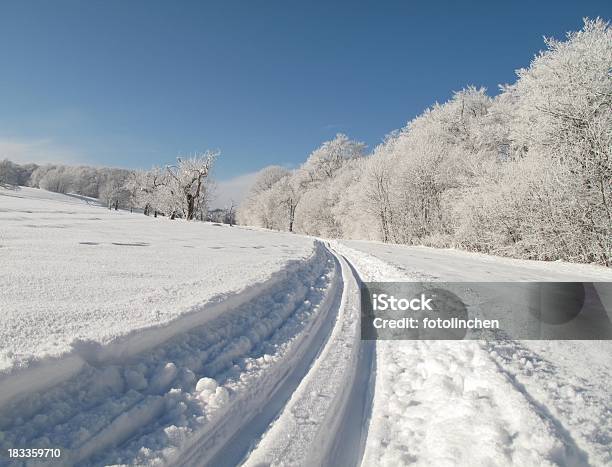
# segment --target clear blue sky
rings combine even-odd
[[[223,151],[215,173],[222,180],[272,164],[298,165],[314,147],[341,131],[374,147],[387,132],[400,127],[432,103],[448,99],[452,91],[470,84],[486,86],[494,94],[499,83],[514,81],[514,69],[525,66],[543,45],[542,35],[562,37],[566,31],[580,29],[583,16],[612,18],[612,1],[484,1],[480,2],[412,1],[216,1],[3,1],[0,5],[0,157],[20,153],[22,157],[135,168],[170,162],[179,154],[211,148]]]

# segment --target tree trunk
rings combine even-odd
[[[187,196],[187,214],[186,216],[187,220],[192,220],[194,217],[195,204],[195,200],[194,196],[188,193]]]

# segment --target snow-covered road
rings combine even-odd
[[[306,237],[255,230],[176,222],[108,211],[77,198],[24,189],[16,192],[0,192],[0,290],[4,299],[0,323],[4,376],[0,373],[0,448],[60,447],[63,456],[47,465],[298,466],[330,466],[467,465],[472,466],[611,465],[612,347],[608,341],[360,341],[360,281],[612,281],[611,270],[594,266],[511,260],[456,251],[348,241],[323,242]],[[2,456],[0,465],[25,465]],[[21,315],[32,329],[20,329]]]
[[[404,278],[421,279],[455,282],[464,281],[489,281],[493,282],[516,281],[612,281],[612,270],[606,267],[562,262],[546,262],[506,258],[451,249],[438,249],[426,247],[395,245],[378,242],[358,241],[342,241],[343,244],[362,254],[375,257],[399,271]]]
[[[609,465],[612,461],[612,393],[609,387],[612,377],[612,341],[378,341],[377,348],[375,399],[363,465]],[[346,241],[336,246],[356,267],[367,281],[426,280],[455,281],[612,281],[612,271],[594,266],[515,260],[448,250],[390,245],[373,242]]]

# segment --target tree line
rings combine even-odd
[[[88,197],[104,199],[111,186],[122,186],[130,174],[129,170],[113,168],[99,168],[84,166],[72,166],[57,164],[38,165],[33,163],[20,165],[4,158],[0,163],[0,184],[6,186],[29,186],[59,193],[76,193]]]
[[[458,248],[521,258],[601,263],[610,266],[612,259],[612,32],[607,21],[585,19],[583,29],[568,34],[566,40],[545,39],[546,49],[535,56],[528,67],[518,70],[515,83],[501,86],[499,94],[491,98],[484,88],[469,87],[454,93],[450,101],[434,105],[399,130],[393,131],[368,155],[365,145],[341,134],[317,148],[296,171],[275,166],[263,169],[238,212],[238,222],[273,229],[293,231],[318,236],[378,240],[386,242]]]
[[[20,165],[5,159],[0,162],[0,186],[29,186],[59,193],[74,193],[93,198],[98,198],[102,204],[115,209],[141,210],[146,215],[162,215],[171,219],[180,218],[188,220],[207,220],[212,185],[211,172],[218,153],[209,151],[192,157],[178,157],[176,164],[139,171],[111,168],[97,168],[84,166],[48,165],[27,164]],[[233,205],[224,220],[228,219],[233,222]]]

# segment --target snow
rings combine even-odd
[[[609,341],[360,341],[360,281],[612,281],[612,271],[597,266],[515,260],[457,251],[357,241],[324,242],[314,238],[254,229],[159,219],[101,208],[95,200],[25,188],[0,191],[0,293],[4,299],[0,316],[0,448],[62,448],[62,465],[209,465],[222,466],[341,465],[386,466],[409,465],[610,465],[612,348]]]
[[[16,190],[0,189],[0,293],[2,297],[0,323],[0,386],[8,380],[7,375],[15,369],[36,368],[42,360],[56,367],[47,377],[61,379],[80,368],[83,360],[68,357],[78,355],[86,359],[100,359],[111,343],[120,344],[109,358],[119,353],[125,355],[150,348],[174,334],[218,314],[231,297],[249,298],[243,293],[250,288],[252,293],[274,280],[279,271],[288,271],[313,255],[313,240],[288,234],[263,232],[210,224],[176,221],[105,209],[91,199],[23,187]],[[37,378],[30,377],[23,381],[41,381],[42,368],[37,369]],[[16,383],[13,374],[13,387],[23,387],[23,382]],[[5,390],[0,402],[8,395]],[[142,333],[145,329],[156,332]]]
[[[377,341],[376,382],[372,416],[362,465],[607,465],[612,462],[610,409],[612,400],[609,384],[612,379],[612,342],[606,341]],[[341,241],[334,247],[353,262],[363,279],[371,281],[424,280],[455,281],[508,281],[525,280],[546,281],[612,281],[612,271],[596,266],[515,260],[457,251],[356,241]]]
[[[384,353],[385,362],[375,397],[386,402],[374,408],[374,425],[364,461],[365,465],[405,465],[413,462],[419,465],[551,465],[559,464],[584,465],[584,453],[560,439],[554,424],[539,414],[521,392],[511,390],[505,377],[474,342],[417,341],[393,346]]]
[[[467,281],[513,282],[522,281],[553,281],[557,282],[572,281],[598,281],[607,282],[612,281],[612,269],[602,266],[570,263],[559,261],[549,262],[515,259],[451,249],[440,249],[418,246],[395,245],[378,242],[350,240],[341,242],[345,245],[364,254],[376,257],[385,264],[390,265],[401,275],[410,277],[417,280],[426,280],[456,282]]]

